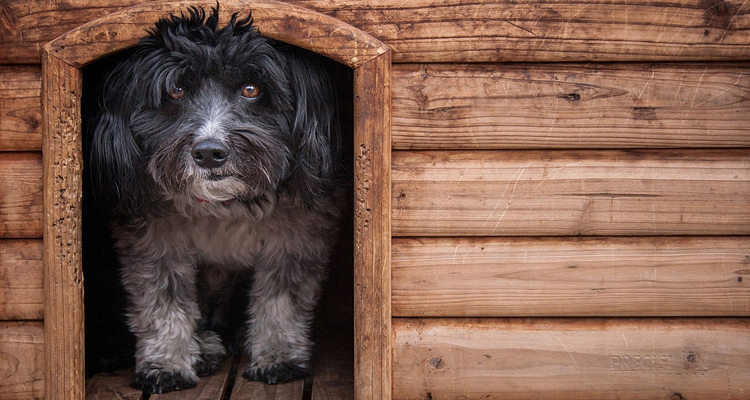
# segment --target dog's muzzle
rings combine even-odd
[[[198,142],[191,148],[191,156],[197,165],[203,168],[209,169],[221,167],[227,160],[229,154],[229,150],[225,145],[218,141],[211,139],[206,139]]]

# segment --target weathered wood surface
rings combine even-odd
[[[0,320],[41,320],[43,316],[44,297],[43,282],[42,249],[43,245],[41,240],[0,240]]]
[[[37,66],[0,66],[0,151],[41,151],[41,69]]]
[[[750,64],[688,64],[407,64],[393,66],[393,145],[395,149],[619,148],[667,147],[750,147]]]
[[[43,198],[44,210],[44,252],[45,322],[45,400],[66,399],[83,399],[85,393],[84,370],[84,341],[83,282],[81,258],[81,206],[83,161],[82,154],[80,101],[82,88],[80,71],[46,53],[42,64],[45,78],[42,89],[43,113],[43,194],[38,198]]]
[[[416,317],[595,316],[750,316],[750,237],[653,237],[619,238],[394,238],[392,255],[393,275],[393,316]]]
[[[86,380],[86,391],[85,400],[143,400],[143,395],[142,391],[131,388],[130,384],[133,380],[135,376],[133,369],[126,369],[104,374],[100,374]]]
[[[507,400],[536,398],[565,400],[606,399],[653,400],[746,398],[750,380],[750,321],[745,319],[504,319],[394,319],[394,399],[502,399]]]
[[[44,336],[42,322],[0,322],[0,397],[4,400],[17,400],[44,399]]]
[[[14,153],[0,153],[0,238],[42,238],[42,155],[38,153]]]
[[[700,0],[613,2],[602,0],[579,2],[492,0],[389,0],[376,2],[355,0],[324,2],[305,0],[297,2],[309,6],[347,22],[382,40],[394,49],[394,62],[423,62],[594,61],[692,60],[747,59],[750,36],[748,10],[742,0]]]
[[[354,341],[357,345],[354,351],[354,399],[391,400],[391,289],[390,285],[391,201],[391,86],[391,55],[390,51],[354,71],[354,176],[353,180],[354,202],[354,258]]]
[[[742,235],[750,233],[750,150],[685,150],[583,151],[561,151],[393,152],[393,236],[482,236],[673,235],[679,234],[714,235]]]
[[[340,0],[325,2],[314,0],[294,0],[293,3],[331,16],[369,33],[394,49],[394,62],[477,62],[538,61],[612,61],[747,60],[750,56],[750,12],[742,0],[630,1],[626,3],[614,3],[603,0],[563,3],[548,1],[479,0],[468,2],[461,0],[388,0],[382,1]],[[0,59],[0,63],[39,64],[41,47],[58,36],[84,23],[111,13],[127,6],[144,2],[140,0],[111,0],[104,4],[98,0],[85,0],[66,2],[0,0]]]
[[[275,39],[314,51],[354,68],[386,52],[388,48],[379,41],[340,21],[308,9],[272,0],[254,0],[251,8],[244,2],[235,1],[220,3],[220,24],[226,24],[234,13],[245,13],[252,8],[254,24],[264,35]],[[77,67],[81,67],[94,60],[117,51],[133,46],[158,19],[170,14],[179,14],[191,7],[197,6],[207,8],[206,2],[200,0],[154,1],[147,6],[128,8],[93,21],[63,35],[45,46],[46,51]]]

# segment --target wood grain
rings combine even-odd
[[[387,47],[377,40],[340,21],[308,9],[272,0],[254,0],[251,7],[255,25],[265,36],[316,52],[354,68],[388,51]],[[146,6],[135,6],[108,15],[85,24],[59,37],[45,46],[45,50],[77,67],[81,67],[101,57],[135,45],[155,23],[158,19],[173,14],[178,15],[192,6],[207,8],[205,2],[197,0],[167,1],[154,1]],[[234,13],[247,13],[248,9],[247,3],[240,1],[227,1],[220,4],[220,24],[226,24]]]
[[[43,326],[41,322],[0,322],[0,383],[0,397],[4,400],[17,400],[40,399],[44,398],[44,337]]]
[[[394,61],[400,62],[616,61],[747,60],[750,54],[750,21],[747,8],[742,0],[631,1],[618,3],[602,0],[561,3],[553,1],[473,0],[383,0],[379,1],[341,0],[323,2],[318,0],[294,0],[294,4],[329,15],[372,35],[394,49]],[[105,4],[98,0],[79,0],[74,3],[66,2],[0,0],[0,47],[5,49],[0,56],[0,63],[38,63],[42,45],[82,24],[143,0],[110,0]]]
[[[85,400],[143,400],[143,392],[130,387],[135,377],[134,370],[130,369],[120,370],[96,375],[86,380],[86,393]]]
[[[608,399],[654,400],[744,398],[750,383],[750,322],[745,319],[415,319],[394,319],[394,399],[499,399],[510,400],[535,398],[567,400]]]
[[[395,66],[393,76],[393,146],[397,149],[478,149],[579,148],[704,147],[750,147],[750,64],[691,63],[678,64],[408,64]]]
[[[671,150],[587,151],[565,151],[393,152],[393,236],[514,236],[643,235],[742,235],[750,233],[750,150]]]
[[[0,66],[0,151],[41,151],[41,69],[37,66]]]
[[[393,239],[393,315],[401,317],[424,317],[585,316],[750,316],[750,237],[653,237],[607,238],[431,238]]]
[[[42,156],[40,152],[17,153],[0,153],[0,238],[42,238]]]
[[[579,2],[492,0],[392,0],[370,1],[350,0],[323,2],[312,0],[303,0],[296,3],[309,6],[355,26],[383,41],[394,49],[394,62],[501,62],[614,61],[655,61],[748,59],[750,40],[748,10],[743,1],[700,0],[611,2],[604,0]]]
[[[81,259],[81,232],[82,152],[80,103],[82,87],[80,71],[64,62],[45,53],[43,64],[44,78],[42,96],[43,101],[44,193],[44,253],[45,319],[45,400],[61,399],[72,400],[83,399],[85,393],[84,370],[84,337],[83,282]]]
[[[356,345],[354,353],[354,398],[358,400],[390,400],[391,386],[391,360],[390,249],[391,231],[390,208],[391,191],[390,111],[391,53],[385,54],[354,70],[354,206],[354,341]]]
[[[43,316],[44,297],[43,280],[42,251],[43,245],[40,239],[32,240],[0,240],[0,320],[41,320]]]

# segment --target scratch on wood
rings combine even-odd
[[[513,188],[508,199],[504,209],[493,228],[493,232],[495,231],[503,220],[510,207],[517,188],[518,182],[525,171],[533,162],[532,160],[525,165],[516,173],[515,177],[507,182],[503,192],[485,221],[482,225],[483,228],[494,216],[501,203],[505,198],[511,183],[513,184]]]

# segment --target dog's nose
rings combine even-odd
[[[223,165],[227,159],[229,151],[227,147],[218,141],[209,139],[198,142],[194,145],[191,152],[192,157],[197,165],[204,168],[217,168]]]

